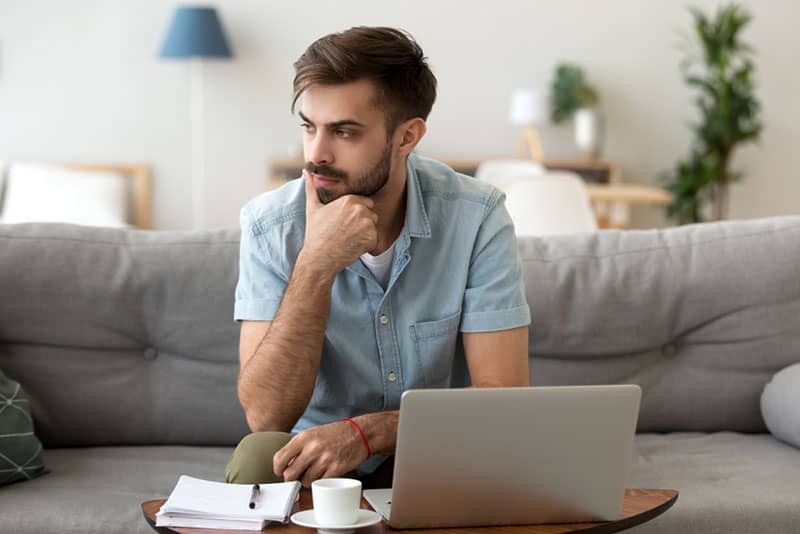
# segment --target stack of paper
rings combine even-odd
[[[298,481],[267,484],[260,484],[261,495],[257,506],[253,509],[249,508],[250,497],[253,486],[249,484],[230,484],[204,480],[182,475],[173,491],[156,515],[156,526],[251,530],[261,530],[270,521],[286,522],[297,497],[301,485]]]

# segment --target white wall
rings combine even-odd
[[[605,155],[622,163],[625,181],[655,184],[659,172],[670,168],[688,150],[691,94],[680,79],[681,37],[689,34],[691,19],[684,0],[561,0],[473,2],[450,0],[408,0],[394,3],[363,0],[305,1],[223,0],[216,2],[236,55],[234,62],[208,64],[205,71],[207,191],[206,219],[211,227],[237,225],[239,206],[266,187],[268,159],[286,155],[288,146],[299,141],[298,121],[288,113],[293,62],[314,38],[355,25],[390,25],[408,29],[422,45],[439,80],[439,94],[421,150],[432,155],[474,157],[509,155],[519,134],[507,121],[510,91],[517,86],[548,86],[556,63],[567,59],[581,64],[599,90],[609,122]],[[158,229],[188,228],[191,224],[190,185],[189,64],[161,61],[156,57],[175,5],[162,0],[0,0],[0,159],[71,161],[148,162],[154,169],[154,222]],[[732,193],[732,217],[743,218],[800,212],[798,131],[800,74],[795,55],[800,48],[793,0],[743,1],[756,17],[744,35],[757,49],[757,77],[766,127],[760,144],[741,149],[733,163],[748,176]],[[550,156],[574,153],[569,125],[544,129],[544,149]],[[636,226],[664,225],[661,209],[639,207],[633,213]],[[697,0],[691,3],[709,9],[720,2]]]

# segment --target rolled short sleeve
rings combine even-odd
[[[460,330],[464,332],[484,332],[505,330],[530,325],[530,312],[526,301],[521,260],[519,255],[512,221],[505,207],[505,195],[498,192],[495,203],[491,206],[479,229],[472,256],[462,308],[462,316]]]
[[[239,262],[239,276],[235,292],[234,318],[236,321],[249,320],[272,321],[277,313],[283,295],[288,284],[288,278],[281,273],[279,265],[270,258],[264,236],[251,217],[247,205],[240,212],[241,236]]]

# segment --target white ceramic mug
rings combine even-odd
[[[314,481],[311,486],[314,515],[317,524],[321,526],[344,526],[353,524],[357,521],[361,498],[362,484],[360,480],[345,478],[328,478]]]

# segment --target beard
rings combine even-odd
[[[348,186],[343,193],[320,187],[316,190],[321,203],[327,204],[342,196],[349,194],[371,197],[380,191],[388,183],[391,167],[391,143],[387,142],[377,163],[357,176],[352,178],[345,171],[326,165],[317,165],[311,162],[305,163],[305,169],[310,173],[329,178],[341,180]]]

